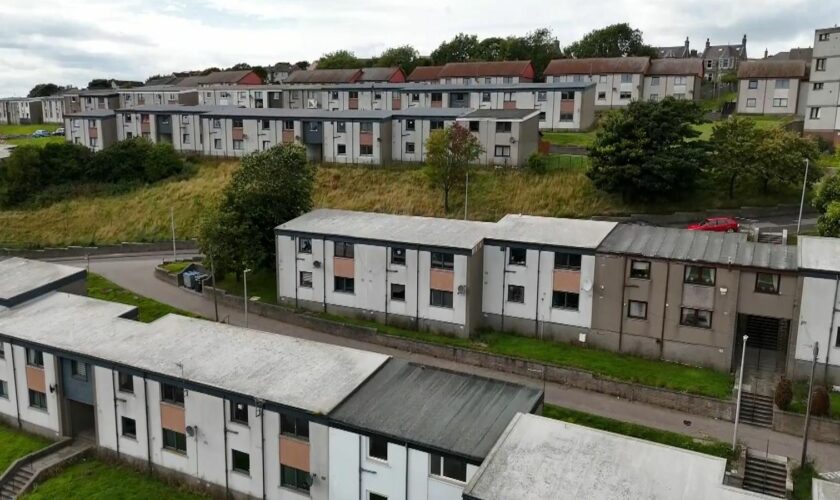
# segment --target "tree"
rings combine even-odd
[[[726,120],[716,123],[713,127],[709,143],[713,153],[709,167],[709,172],[713,177],[727,181],[729,199],[733,198],[737,180],[742,176],[750,174],[756,164],[758,151],[761,140],[761,132],[756,128],[755,120],[734,116]]]
[[[812,393],[810,409],[813,416],[828,416],[830,411],[831,405],[830,396],[826,388],[826,387],[819,385],[814,387]]]
[[[782,377],[778,383],[774,395],[774,401],[777,407],[782,410],[787,410],[789,407],[793,399],[793,387],[791,381],[785,377]]]
[[[17,147],[13,152],[10,157],[5,160],[0,171],[0,188],[2,196],[2,205],[7,207],[19,204],[26,200],[41,189],[43,177],[40,159],[41,155],[40,147],[29,145]]]
[[[32,98],[37,97],[45,97],[53,95],[59,92],[65,88],[52,83],[41,83],[34,86],[28,93],[28,97]]]
[[[829,177],[824,178],[818,185],[812,201],[813,206],[821,213],[825,213],[829,204],[833,201],[840,201],[840,174],[836,174]]]
[[[840,237],[840,201],[832,201],[826,206],[826,210],[818,219],[817,226],[820,236],[831,237]]]
[[[213,255],[214,262],[219,272],[232,271],[240,272],[244,266],[255,269],[272,267],[274,263],[275,244],[273,228],[312,209],[312,197],[315,169],[307,163],[305,147],[297,144],[277,146],[262,152],[251,153],[243,157],[240,166],[223,192],[221,204],[202,224],[200,229],[199,244],[204,255]]]
[[[298,69],[303,70],[307,70],[310,65],[310,63],[309,62],[304,60],[305,61],[299,61],[294,64],[294,66]]]
[[[426,142],[427,154],[427,164],[426,173],[432,185],[443,190],[444,196],[444,212],[449,213],[449,194],[453,188],[463,185],[471,163],[477,160],[483,150],[477,138],[467,129],[457,123],[447,128],[433,131]]]
[[[450,41],[443,41],[440,46],[432,52],[431,57],[433,64],[440,65],[452,62],[463,62],[476,59],[480,53],[479,48],[479,41],[477,35],[468,35],[463,33],[459,33]]]
[[[702,109],[692,101],[667,98],[659,102],[639,101],[631,102],[626,109],[616,110],[605,115],[590,151],[592,165],[587,174],[597,188],[613,193],[620,193],[625,201],[644,201],[682,196],[693,190],[705,152],[702,141],[693,141],[700,133],[692,126],[702,122]]]
[[[490,37],[482,40],[478,43],[477,49],[474,55],[477,59],[484,61],[498,61],[506,59],[509,52],[509,40],[501,37]]]
[[[550,60],[562,57],[563,53],[559,46],[559,42],[550,29],[546,28],[542,28],[531,32],[524,36],[508,43],[508,52],[505,59],[514,60],[531,60],[534,66],[537,79],[542,79],[543,73]]]
[[[239,63],[232,66],[226,69],[225,71],[235,71],[246,70],[250,70],[254,69],[252,66],[247,63],[242,62],[244,63]]]
[[[809,138],[802,138],[798,134],[779,128],[772,128],[761,132],[761,137],[756,154],[753,175],[761,181],[765,195],[769,190],[771,183],[784,186],[802,186],[805,169],[805,159],[810,162],[809,174],[805,184],[810,187],[823,176],[823,168],[815,161],[819,155],[818,147],[815,141]]]
[[[318,69],[350,69],[361,68],[363,65],[361,61],[356,57],[354,53],[346,50],[340,50],[328,53],[323,55],[318,62]]]
[[[408,75],[417,65],[417,60],[420,53],[410,45],[404,45],[387,49],[378,57],[378,65],[385,67],[401,67]]]
[[[626,22],[591,31],[580,40],[569,45],[564,52],[568,55],[577,58],[604,57],[647,56],[652,57],[656,56],[656,51],[651,47],[644,44],[641,30],[631,28]]]

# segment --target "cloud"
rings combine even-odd
[[[760,56],[765,47],[774,52],[812,44],[814,30],[836,15],[833,3],[822,0],[740,0],[687,0],[680,2],[661,0],[597,0],[583,3],[570,0],[547,3],[543,0],[505,0],[397,2],[388,0],[136,0],[4,0],[0,38],[0,95],[24,94],[36,83],[47,81],[82,86],[93,78],[108,77],[141,80],[153,74],[214,66],[225,67],[241,62],[256,64],[317,59],[321,54],[340,49],[352,50],[359,56],[371,56],[390,46],[412,44],[424,55],[459,32],[474,33],[482,37],[522,34],[540,27],[549,27],[565,46],[589,31],[615,22],[627,22],[643,31],[647,42],[657,45],[680,45],[688,35],[694,48],[701,49],[707,37],[714,43],[737,43],[746,32],[749,55]]]

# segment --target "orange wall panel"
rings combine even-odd
[[[560,291],[576,293],[580,293],[580,271],[566,270],[554,270],[553,283],[553,291]]]
[[[280,463],[284,465],[308,472],[310,471],[310,443],[281,435],[279,446]]]
[[[170,430],[181,433],[185,433],[185,409],[180,406],[162,402],[160,405],[161,419],[161,427]]]
[[[45,373],[44,369],[42,368],[30,366],[26,366],[27,387],[32,390],[44,393],[46,394],[47,390],[46,388]]]
[[[355,272],[354,259],[342,257],[334,257],[333,275],[337,277],[351,278],[355,278]]]
[[[451,292],[454,290],[454,272],[450,270],[436,269],[431,269],[430,274],[430,288],[436,290]]]

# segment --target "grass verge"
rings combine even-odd
[[[97,500],[115,499],[134,500],[150,499],[185,500],[195,500],[207,498],[174,483],[168,483],[120,464],[106,463],[96,459],[87,459],[69,466],[37,486],[22,498],[30,500],[74,499]]]
[[[176,274],[181,272],[194,262],[190,261],[179,261],[177,262],[171,262],[163,264],[161,267],[167,271],[171,273],[175,273]]]
[[[139,321],[149,323],[167,314],[173,313],[191,317],[198,317],[193,314],[154,300],[136,294],[113,283],[100,275],[93,273],[88,273],[87,278],[88,296],[99,299],[130,305],[137,306],[139,310]]]
[[[793,487],[792,498],[796,500],[810,500],[812,497],[812,480],[818,475],[813,463],[807,463],[802,466],[793,470],[791,476],[792,474]]]
[[[27,433],[0,423],[0,475],[15,461],[33,452],[43,448],[51,444],[51,441],[43,437]]]
[[[31,145],[42,147],[51,143],[64,143],[66,139],[62,136],[51,136],[49,137],[28,137],[8,139],[4,139],[3,142],[9,144],[18,146]]]
[[[807,405],[808,391],[808,383],[805,381],[798,381],[793,384],[793,399],[788,410],[795,413],[805,414]],[[840,420],[840,393],[836,392],[829,392],[830,400],[830,407],[829,418]]]
[[[29,135],[38,130],[44,130],[51,132],[64,125],[58,124],[8,124],[6,125],[0,125],[0,136],[15,135]]]
[[[258,297],[260,301],[272,304],[277,304],[277,285],[275,279],[275,272],[272,270],[258,270],[248,274],[248,293],[251,298]],[[222,289],[229,293],[242,297],[244,294],[243,289],[244,281],[240,275],[238,282],[234,273],[228,273],[223,279],[215,281],[217,288]],[[207,281],[208,286],[213,283]]]
[[[544,404],[543,415],[550,418],[581,425],[671,446],[716,456],[730,460],[736,457],[729,444],[713,439],[699,439],[686,435],[617,420],[548,404]]]
[[[567,146],[588,147],[593,143],[597,130],[592,130],[585,132],[543,132],[543,139],[554,145],[561,146]]]

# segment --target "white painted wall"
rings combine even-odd
[[[17,419],[16,401],[18,400],[15,388],[14,372],[12,368],[12,349],[11,344],[0,342],[3,348],[4,355],[0,360],[0,381],[6,382],[7,390],[7,394],[6,398],[0,397],[0,413],[12,419]]]
[[[840,291],[836,280],[827,278],[805,277],[803,283],[795,359],[810,362],[813,358],[813,342],[819,342],[818,363],[825,363],[826,355],[830,352],[828,359],[830,365],[840,366],[840,347],[836,347],[837,328],[840,327]]]
[[[25,349],[20,346],[13,346],[13,352],[18,391],[17,398],[17,403],[20,409],[21,420],[54,432],[57,438],[60,434],[60,414],[58,396],[58,390],[50,392],[49,387],[58,387],[55,356],[43,352],[47,406],[46,410],[31,408],[29,404],[28,389],[26,373],[26,356]],[[10,393],[14,389],[10,387]]]

